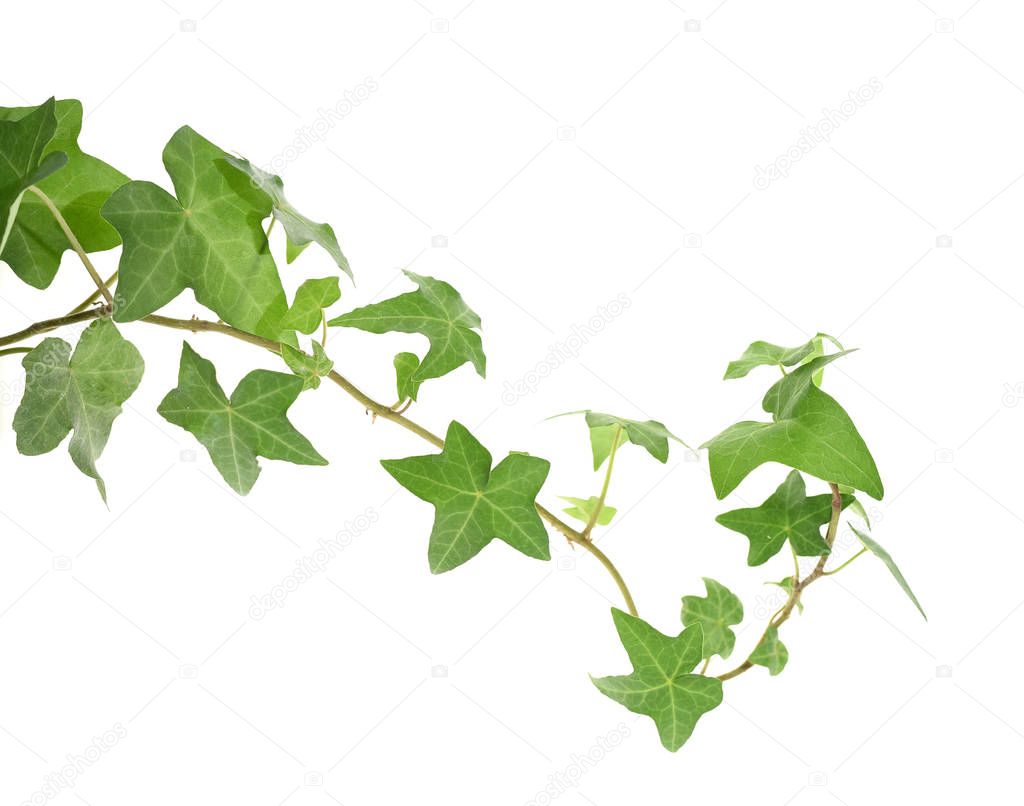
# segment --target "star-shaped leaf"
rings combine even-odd
[[[804,364],[774,384],[763,398],[762,408],[773,415],[772,422],[743,421],[735,424],[704,444],[709,452],[709,464],[713,485],[718,498],[726,497],[755,468],[767,462],[777,462],[805,472],[827,481],[849,485],[881,500],[884,489],[872,456],[849,416],[837,402],[813,383],[814,375],[828,363],[847,353],[835,353]]]
[[[320,388],[321,378],[329,374],[333,368],[334,363],[326,354],[322,345],[316,341],[312,341],[312,356],[288,345],[282,345],[282,357],[287,366],[299,377],[303,380],[303,390]]]
[[[186,126],[174,134],[163,152],[164,165],[174,184],[177,198],[151,182],[131,181],[114,192],[103,207],[103,214],[119,233],[124,243],[119,266],[118,303],[114,316],[117,321],[134,321],[155,311],[191,287],[200,303],[215,311],[223,321],[240,329],[276,340],[285,339],[281,321],[287,309],[285,294],[261,224],[271,211],[270,198],[225,161],[226,153]]]
[[[262,170],[243,158],[226,156],[227,162],[243,173],[270,198],[273,205],[273,215],[284,227],[287,238],[286,259],[290,265],[309,244],[315,242],[327,251],[338,266],[343,271],[351,278],[353,277],[349,264],[342,252],[335,234],[331,226],[323,223],[317,223],[302,215],[289,203],[284,194],[283,182],[280,177]]]
[[[829,553],[829,548],[821,533],[821,527],[829,522],[832,512],[832,497],[830,493],[807,497],[805,483],[800,473],[794,469],[769,498],[758,507],[737,509],[719,515],[715,520],[727,528],[745,535],[749,539],[748,566],[761,565],[780,551],[787,539],[799,556],[820,556]],[[842,496],[844,508],[852,502],[852,496]]]
[[[402,352],[396,355],[393,361],[396,374],[396,389],[399,401],[411,400],[416,401],[421,383],[413,379],[420,365],[419,358],[414,353]]]
[[[641,421],[629,419],[590,410],[583,410],[566,413],[555,417],[583,414],[590,432],[594,467],[597,471],[612,452],[615,433],[619,434],[619,444],[630,442],[647,450],[650,455],[662,463],[667,462],[669,454],[669,439],[684,445],[687,444],[671,432],[662,423],[653,420]]]
[[[772,676],[779,674],[787,664],[789,656],[788,650],[778,637],[778,628],[769,626],[760,642],[749,657],[749,662],[766,667]]]
[[[418,497],[434,505],[435,519],[429,542],[428,559],[431,571],[437,573],[448,571],[471,559],[496,537],[528,556],[544,560],[550,559],[548,536],[536,508],[535,500],[550,468],[548,460],[513,452],[492,469],[492,456],[463,425],[453,421],[448,428],[443,450],[438,454],[381,461],[384,468],[403,486]]]
[[[46,151],[57,129],[54,97],[43,104],[26,112],[23,116],[10,118],[0,115],[0,154],[3,158],[0,162],[0,254],[5,251],[26,190],[62,168],[67,162],[67,155],[59,151]]]
[[[324,465],[328,463],[295,428],[287,418],[286,412],[303,389],[303,380],[296,376],[264,370],[253,370],[242,379],[229,399],[219,385],[213,363],[199,356],[186,341],[182,350],[177,387],[167,394],[157,410],[168,421],[192,433],[207,449],[214,464],[228,485],[243,496],[249,492],[260,472],[257,456],[306,465]]]
[[[574,497],[561,496],[563,500],[573,505],[563,509],[563,512],[585,524],[589,522],[599,504],[599,498],[594,496],[585,499]],[[606,526],[611,522],[617,512],[616,508],[603,504],[595,521],[598,526]]]
[[[823,340],[827,339],[834,344],[839,343],[828,334],[820,333],[803,344],[792,348],[783,347],[763,341],[755,341],[747,348],[739,359],[730,362],[725,373],[724,379],[735,379],[744,377],[752,370],[761,366],[791,367],[820,354]]]
[[[328,321],[329,326],[353,327],[377,334],[389,332],[418,333],[426,336],[430,344],[429,350],[412,376],[412,380],[418,383],[445,375],[465,363],[470,361],[481,377],[485,376],[485,358],[479,333],[480,319],[466,304],[452,286],[436,279],[405,271],[406,276],[418,285],[418,289],[384,301],[359,308]]]
[[[702,628],[703,632],[702,658],[706,659],[716,654],[724,659],[730,656],[734,648],[736,637],[730,626],[741,623],[743,616],[743,607],[739,598],[723,585],[712,579],[703,578],[706,589],[706,597],[690,596],[682,597],[682,621],[686,628],[698,623]]]
[[[595,686],[603,693],[631,711],[654,719],[663,747],[675,752],[688,740],[701,716],[717,707],[722,701],[722,683],[716,678],[691,673],[702,659],[702,631],[699,625],[688,627],[676,637],[664,635],[640,619],[614,608],[612,613],[617,632],[633,666],[633,671],[629,675],[592,678]]]
[[[69,343],[57,338],[47,338],[24,356],[23,363],[26,373],[25,391],[13,421],[19,452],[26,455],[38,455],[54,450],[72,430],[69,452],[75,464],[81,471],[95,480],[101,496],[106,500],[105,485],[96,468],[96,463],[108,440],[113,422],[121,412],[121,406],[136,389],[143,374],[144,363],[139,351],[119,334],[115,326],[107,319],[94,321],[83,333],[72,355]]]
[[[850,524],[851,528],[858,538],[869,551],[882,560],[903,591],[907,595],[926,621],[927,616],[920,603],[900,570],[889,553],[868,535]]]
[[[294,329],[306,334],[312,334],[320,325],[324,317],[325,310],[340,299],[341,294],[337,277],[330,277],[306,280],[297,289],[293,303],[281,321],[281,328]]]
[[[100,214],[101,207],[114,190],[129,181],[125,175],[106,163],[82,151],[77,141],[82,127],[82,104],[76,100],[60,100],[55,103],[56,130],[42,152],[47,155],[62,151],[67,157],[67,164],[59,171],[35,182],[60,211],[85,251],[90,253],[114,248],[121,242],[118,234]],[[25,194],[1,257],[23,281],[37,288],[47,288],[57,273],[63,253],[72,247],[43,200],[32,194]],[[20,121],[33,112],[34,108],[0,108],[0,120]]]

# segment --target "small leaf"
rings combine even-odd
[[[282,345],[282,357],[284,361],[294,374],[303,379],[303,390],[320,388],[321,378],[329,374],[333,368],[334,363],[326,354],[321,344],[316,341],[312,341],[312,356],[288,345]]]
[[[176,198],[151,182],[132,181],[117,189],[103,206],[103,215],[120,234],[124,244],[119,265],[118,305],[113,318],[118,321],[135,321],[164,306],[187,288],[193,288],[197,301],[216,312],[225,323],[277,341],[288,337],[280,322],[287,309],[287,300],[260,222],[271,213],[270,198],[224,162],[227,154],[186,126],[174,134],[163,152],[164,165],[175,186]]]
[[[763,409],[773,415],[772,423],[744,421],[729,427],[703,445],[709,450],[709,466],[716,495],[720,499],[731,493],[751,471],[767,462],[777,462],[813,475],[823,480],[851,486],[877,499],[882,499],[884,489],[872,456],[848,415],[837,402],[813,383],[813,375],[829,362],[846,354],[837,353],[816,359],[798,368],[772,386],[763,399]]]
[[[118,234],[100,214],[101,207],[114,190],[129,181],[128,177],[106,163],[82,151],[77,142],[81,131],[83,112],[81,103],[76,100],[59,100],[55,104],[56,129],[42,153],[62,152],[68,157],[66,166],[54,174],[35,182],[60,211],[85,251],[90,253],[114,248],[121,242]],[[23,197],[8,240],[0,256],[22,280],[36,288],[48,288],[57,273],[63,253],[71,248],[69,241],[42,200],[31,193]],[[0,108],[0,120],[15,121],[26,118],[35,108]]]
[[[787,598],[792,595],[793,587],[793,577],[787,577],[778,582],[768,582],[764,584],[774,585],[780,588],[787,593]],[[799,613],[803,614],[804,606],[802,599],[797,601],[797,606]]]
[[[832,495],[826,494],[807,497],[804,479],[795,469],[769,498],[758,507],[737,509],[719,515],[715,520],[727,528],[745,535],[749,539],[748,566],[758,566],[777,554],[788,539],[796,554],[802,556],[820,556],[829,553],[829,548],[821,534],[821,527],[830,521],[832,510]],[[843,507],[851,504],[852,496],[843,496]]]
[[[290,265],[310,243],[315,242],[327,251],[341,270],[351,278],[353,277],[349,264],[342,252],[333,229],[328,224],[316,223],[302,215],[288,202],[284,194],[283,182],[280,177],[269,173],[253,165],[246,159],[228,155],[224,158],[232,166],[247,176],[255,186],[265,193],[272,202],[274,217],[282,223],[287,236],[286,259]]]
[[[789,655],[786,646],[778,639],[778,629],[770,626],[760,642],[748,658],[752,664],[764,666],[768,669],[771,676],[779,674],[787,664]]]
[[[901,572],[893,560],[890,554],[868,535],[862,532],[850,524],[850,527],[866,548],[882,560],[904,592],[910,599],[927,622],[927,615]]]
[[[407,400],[416,400],[421,383],[415,380],[414,377],[420,365],[419,358],[414,353],[403,352],[396,355],[393,362],[396,374],[396,388],[399,402]]]
[[[324,318],[324,311],[341,298],[338,277],[305,280],[297,290],[293,303],[281,321],[281,328],[293,329],[308,335],[317,330]]]
[[[65,165],[68,157],[62,152],[47,152],[47,147],[53,138],[57,127],[54,97],[19,118],[13,119],[0,119],[0,155],[4,156],[0,164],[0,252],[5,251],[25,191]]]
[[[739,624],[743,618],[743,609],[741,601],[729,589],[712,579],[703,578],[707,593],[706,597],[686,596],[682,597],[682,623],[688,627],[698,623],[703,629],[703,639],[702,658],[706,659],[716,654],[723,658],[728,658],[733,651],[736,637],[731,625]]]
[[[551,467],[547,460],[519,453],[512,453],[492,469],[492,456],[463,425],[453,421],[449,426],[442,452],[437,454],[382,461],[384,468],[403,486],[415,495],[435,506],[435,519],[429,542],[428,559],[432,573],[449,571],[472,558],[497,537],[529,557],[545,560],[550,559],[548,536],[536,508],[535,500]]]
[[[199,355],[185,342],[182,350],[177,387],[167,394],[158,407],[158,412],[170,422],[192,433],[207,449],[214,464],[228,485],[242,495],[248,493],[260,473],[257,456],[306,465],[327,465],[326,461],[287,419],[286,412],[303,389],[303,381],[296,376],[264,370],[253,370],[242,379],[229,399],[218,382],[213,364]]]
[[[553,416],[559,417],[583,414],[590,430],[591,442],[595,470],[598,470],[611,453],[616,432],[620,433],[620,445],[628,441],[645,449],[661,463],[667,462],[669,451],[669,438],[685,446],[687,444],[672,433],[661,423],[653,420],[641,421],[633,420],[590,410],[581,410]]]
[[[791,367],[823,354],[823,341],[827,339],[838,346],[838,341],[826,334],[820,333],[798,347],[786,348],[763,341],[755,341],[747,348],[739,359],[730,362],[723,379],[735,379],[744,377],[755,368],[763,366]]]
[[[850,510],[864,521],[868,529],[872,528],[869,514],[861,502],[854,497],[849,506]]]
[[[722,683],[716,678],[691,673],[702,659],[702,631],[699,625],[688,627],[675,637],[664,635],[640,619],[615,608],[612,613],[617,632],[634,670],[629,675],[591,678],[593,683],[603,694],[620,703],[632,712],[650,717],[655,723],[663,746],[674,753],[688,740],[701,716],[717,707],[722,701]]]
[[[485,358],[478,330],[481,324],[479,317],[466,304],[458,293],[447,283],[405,270],[404,274],[419,286],[418,290],[354,310],[328,321],[329,326],[353,327],[377,334],[389,332],[418,333],[427,337],[431,346],[411,379],[418,383],[442,376],[470,361],[482,378],[485,374]]]
[[[101,496],[106,501],[105,485],[96,468],[96,463],[108,440],[113,422],[121,412],[121,406],[136,389],[143,375],[144,363],[139,351],[119,334],[115,326],[107,318],[93,322],[83,333],[72,355],[70,345],[59,338],[46,338],[25,356],[22,362],[26,372],[25,392],[13,421],[19,453],[36,456],[51,451],[73,430],[69,451],[75,464],[81,471],[95,480]]]
[[[573,497],[561,496],[562,499],[574,505],[563,510],[563,512],[585,523],[589,523],[592,516],[598,506],[599,500],[595,495],[585,499]],[[604,527],[610,523],[617,511],[616,509],[605,504],[601,508],[595,523]]]

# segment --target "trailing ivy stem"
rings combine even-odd
[[[445,443],[442,438],[388,406],[371,398],[338,372],[333,369],[326,377],[360,403],[367,412],[401,426],[437,448],[443,449]],[[153,314],[139,320],[147,323],[173,329],[194,332],[211,332],[220,333],[279,354],[282,348],[282,343],[240,330],[224,323],[197,319],[179,319]],[[638,615],[632,596],[620,572],[608,557],[580,532],[574,529],[540,504],[535,504],[539,516],[573,544],[582,546],[599,561],[616,583],[630,614]],[[34,324],[16,333],[0,338],[0,348],[20,342],[30,337],[69,325],[110,316],[113,307],[108,304]]]
[[[829,555],[824,553],[819,559],[813,571],[801,581],[794,577],[794,583],[786,603],[780,611],[770,619],[765,631],[754,648],[754,651],[763,643],[771,629],[777,629],[790,618],[793,611],[799,603],[803,592],[811,583],[831,572],[825,572],[824,567]],[[830,550],[833,546],[837,532],[842,506],[842,497],[838,486],[830,481],[829,485],[832,493],[831,512],[825,539]],[[747,660],[728,672],[718,676],[719,680],[723,682],[738,676],[754,666],[748,655]]]
[[[856,553],[844,562],[835,568],[830,570],[826,570],[822,572],[823,577],[835,574],[842,570],[869,550],[863,548]]]
[[[0,349],[0,357],[10,355],[27,353],[31,351],[32,347],[10,347],[12,348]]]
[[[98,291],[109,305],[113,303],[112,295],[97,271],[77,238],[60,211],[47,194],[34,185],[27,189],[40,198],[47,207],[66,237],[69,243],[78,256],[97,287]]]
[[[68,313],[75,314],[88,308],[99,299],[101,293],[98,288],[78,305]],[[104,286],[110,289],[114,282],[117,280],[119,272],[116,269],[104,282]]]
[[[604,506],[614,467],[614,462],[622,432],[622,424],[616,424],[606,472],[601,490],[595,507],[582,531],[582,535],[585,540],[590,540],[590,536]]]

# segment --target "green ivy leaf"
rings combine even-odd
[[[399,401],[411,400],[416,401],[421,383],[413,379],[420,365],[419,358],[414,353],[403,352],[396,355],[393,361],[396,374],[396,389]]]
[[[747,563],[751,566],[760,565],[777,554],[788,539],[796,554],[803,556],[821,556],[829,553],[829,548],[821,534],[821,526],[829,522],[832,512],[832,494],[807,496],[804,480],[798,471],[793,470],[771,496],[758,507],[737,509],[719,515],[715,520],[727,528],[745,535],[750,541]],[[842,496],[843,508],[853,502],[852,496]]]
[[[754,341],[743,353],[740,358],[729,363],[724,376],[724,380],[742,378],[755,368],[762,366],[770,366],[789,367],[797,364],[814,352],[816,339],[812,339],[798,347],[786,348],[763,341]]]
[[[449,425],[442,453],[382,461],[382,465],[403,487],[435,507],[435,519],[429,542],[428,559],[432,574],[449,571],[472,558],[497,537],[529,557],[545,560],[550,559],[548,536],[536,508],[535,500],[551,467],[547,460],[513,452],[492,469],[492,456],[463,425],[454,421]]]
[[[769,627],[761,641],[748,658],[752,664],[764,666],[768,669],[771,676],[779,674],[787,664],[789,656],[788,650],[778,637],[778,629],[774,627]]]
[[[348,262],[342,252],[335,234],[331,226],[327,224],[314,222],[301,214],[288,202],[284,194],[283,182],[279,176],[264,171],[243,158],[226,155],[226,161],[247,176],[253,184],[265,193],[272,202],[274,217],[282,223],[287,236],[286,259],[290,265],[309,244],[315,242],[327,251],[341,270],[354,279]]]
[[[633,666],[633,672],[628,675],[591,678],[596,687],[605,695],[623,705],[632,712],[654,719],[663,747],[675,752],[689,739],[700,717],[722,703],[722,683],[716,678],[691,673],[702,659],[702,631],[699,625],[688,627],[675,637],[664,635],[640,619],[613,608],[612,613],[617,632]]]
[[[917,598],[900,570],[889,553],[868,535],[850,524],[851,528],[858,538],[869,551],[882,560],[901,588],[910,599],[927,622],[927,616]]]
[[[329,374],[333,368],[334,363],[326,354],[321,344],[316,341],[312,341],[312,355],[287,345],[282,345],[282,357],[284,361],[294,374],[303,380],[303,390],[320,388],[321,378]]]
[[[305,280],[297,289],[293,303],[281,321],[281,328],[293,329],[308,335],[313,333],[320,325],[323,320],[325,310],[338,301],[341,296],[338,278],[334,277]]]
[[[669,455],[669,438],[685,446],[686,443],[669,431],[662,423],[652,420],[643,421],[633,420],[590,410],[581,410],[558,415],[554,417],[583,414],[587,425],[590,430],[591,442],[595,471],[598,470],[611,453],[616,432],[620,433],[620,445],[628,441],[645,449],[661,463],[666,463]]]
[[[327,465],[326,461],[294,427],[286,417],[286,412],[303,389],[303,381],[296,376],[264,370],[253,370],[242,379],[229,399],[219,385],[213,363],[199,356],[186,341],[182,349],[177,387],[167,394],[158,407],[158,412],[170,422],[192,433],[207,449],[214,464],[228,485],[242,495],[248,494],[260,472],[257,456],[306,465]]]
[[[106,502],[105,485],[96,468],[96,463],[108,440],[113,422],[121,412],[121,406],[136,389],[143,375],[144,363],[139,351],[119,334],[115,326],[106,318],[94,322],[83,332],[73,354],[68,343],[58,338],[47,338],[25,355],[22,363],[26,373],[25,391],[13,421],[19,452],[26,455],[38,455],[54,450],[72,430],[69,450],[72,460],[81,471],[95,480],[101,496]]]
[[[51,97],[43,104],[29,111],[23,117],[11,119],[0,119],[0,153],[4,158],[0,163],[0,253],[5,250],[25,192],[31,186],[40,182],[67,164],[67,155],[62,152],[47,152],[47,147],[53,138],[57,127],[55,108],[55,99]]]
[[[736,637],[730,626],[741,623],[743,616],[743,607],[739,598],[723,585],[712,579],[703,578],[707,593],[706,597],[690,596],[682,597],[682,621],[686,628],[698,623],[702,628],[703,634],[702,658],[706,659],[716,654],[724,659],[730,656],[734,648]]]
[[[54,174],[35,182],[60,211],[86,252],[104,251],[116,247],[120,242],[118,234],[100,214],[101,207],[114,190],[129,181],[128,177],[106,163],[82,151],[77,141],[82,127],[82,104],[76,100],[62,100],[55,103],[56,130],[42,152],[47,155],[62,151],[67,157],[67,166]],[[28,193],[22,201],[8,240],[0,255],[23,281],[37,288],[48,288],[57,273],[63,253],[71,248],[67,238],[42,200]],[[36,108],[0,108],[0,120],[15,121],[23,119]]]
[[[412,376],[412,380],[418,383],[445,375],[465,363],[470,361],[482,378],[485,374],[485,359],[480,336],[476,331],[482,326],[478,315],[469,308],[452,286],[436,279],[405,271],[406,276],[418,285],[418,289],[384,301],[359,308],[328,321],[329,326],[352,327],[379,334],[389,332],[418,333],[426,336],[430,344],[429,350]]]
[[[566,514],[585,523],[589,523],[591,518],[598,507],[599,498],[594,496],[585,499],[573,497],[561,496],[562,499],[574,505],[562,510]],[[595,523],[600,526],[606,526],[611,522],[618,510],[605,504],[601,507]]]
[[[197,301],[216,312],[227,324],[278,341],[284,337],[281,321],[287,309],[286,297],[261,224],[271,211],[269,198],[225,162],[226,153],[186,126],[173,135],[163,152],[164,165],[173,182],[177,198],[151,182],[132,181],[117,189],[103,207],[103,214],[120,234],[124,244],[119,267],[117,321],[133,321],[160,309],[187,288],[193,288]]]
[[[884,489],[872,456],[848,415],[837,402],[813,383],[814,374],[829,362],[847,353],[838,353],[816,359],[799,367],[773,385],[763,399],[762,408],[773,415],[772,423],[745,421],[734,424],[702,446],[708,448],[710,471],[717,498],[725,498],[755,468],[767,462],[777,462],[805,472],[827,481],[849,485],[877,499],[882,499]]]

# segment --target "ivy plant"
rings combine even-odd
[[[758,666],[777,676],[790,660],[780,633],[811,585],[844,569],[865,553],[878,557],[923,617],[924,611],[892,557],[875,539],[860,495],[880,500],[885,492],[875,461],[848,413],[822,387],[825,369],[851,352],[823,332],[792,348],[756,341],[726,368],[725,379],[744,379],[758,372],[779,374],[762,397],[765,418],[734,423],[705,443],[713,492],[722,500],[764,465],[788,467],[776,490],[759,505],[732,508],[718,516],[714,539],[730,542],[751,568],[766,565],[789,548],[792,572],[769,580],[786,599],[748,644],[733,629],[744,621],[743,603],[724,583],[705,577],[703,590],[682,595],[678,627],[666,634],[641,618],[623,575],[598,545],[597,531],[615,523],[616,510],[608,501],[618,451],[630,443],[661,463],[668,462],[671,442],[684,443],[661,422],[586,410],[575,412],[586,427],[597,481],[591,494],[564,497],[569,523],[538,502],[551,466],[546,459],[515,451],[497,461],[464,424],[448,421],[443,439],[404,414],[424,387],[468,363],[482,378],[487,370],[479,314],[444,280],[405,272],[413,288],[392,298],[337,312],[352,271],[332,227],[305,216],[285,198],[283,181],[183,126],[162,150],[170,188],[131,178],[77,147],[83,112],[79,101],[50,99],[37,107],[0,108],[0,260],[27,285],[43,291],[51,284],[68,249],[76,253],[93,289],[79,307],[0,337],[0,356],[22,356],[24,391],[13,417],[17,450],[28,457],[53,451],[68,437],[71,460],[106,500],[107,488],[98,466],[122,406],[144,380],[144,358],[128,338],[136,326],[176,330],[192,336],[182,343],[176,388],[165,390],[158,414],[195,437],[224,481],[240,495],[248,495],[260,476],[260,459],[319,466],[327,461],[287,417],[296,399],[329,381],[375,417],[398,425],[429,445],[430,453],[383,459],[382,470],[435,510],[426,543],[427,564],[432,573],[450,573],[498,541],[536,561],[550,561],[549,529],[598,560],[617,586],[624,604],[609,619],[633,671],[591,679],[599,692],[653,721],[663,746],[675,752],[690,738],[701,718],[723,702],[723,684]],[[338,370],[326,344],[334,328],[408,335],[408,348],[394,357],[396,403],[389,405],[365,393]],[[276,355],[280,370],[254,369],[227,393],[213,365],[191,344],[209,333]],[[289,301],[271,243],[276,222],[281,223],[289,265],[313,244],[328,253],[337,274],[304,278],[289,270],[288,285],[298,288]],[[159,311],[188,288],[214,316],[170,317]],[[863,547],[848,558],[832,559],[843,512]],[[120,246],[116,269],[104,280],[90,256]],[[84,324],[76,343],[45,334]]]

